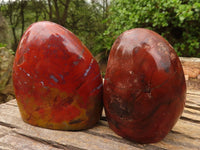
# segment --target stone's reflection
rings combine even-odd
[[[119,135],[128,139],[141,143],[148,143],[157,142],[163,139],[172,128],[182,113],[185,103],[186,86],[182,67],[178,57],[171,45],[166,40],[156,33],[150,30],[137,28],[125,32],[118,37],[112,47],[108,61],[104,84],[104,105],[110,128],[114,130]]]

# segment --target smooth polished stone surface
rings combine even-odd
[[[182,114],[185,105],[186,87],[183,71],[179,58],[172,47],[166,40],[156,33],[147,29],[138,28],[129,30],[121,34],[116,40],[112,47],[108,61],[104,84],[104,105],[110,128],[114,130],[119,135],[130,140],[142,143],[147,143],[158,142],[164,138],[172,128]]]
[[[28,123],[33,125],[51,129],[70,130],[79,130],[89,128],[95,125],[100,118],[103,104],[102,100],[103,90],[102,80],[98,64],[90,52],[75,35],[63,27],[57,24],[45,21],[43,21],[31,25],[24,34],[19,44],[16,54],[13,69],[13,81],[18,104],[23,120]]]

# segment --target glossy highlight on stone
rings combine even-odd
[[[18,46],[13,67],[13,80],[16,97],[21,114],[24,121],[30,124],[46,128],[64,130],[79,130],[89,128],[95,125],[99,120],[101,115],[103,103],[102,101],[103,89],[102,80],[98,64],[90,52],[72,32],[57,24],[47,21],[43,21],[32,24],[25,32]]]
[[[176,53],[170,44],[162,37],[158,34],[148,29],[137,28],[135,29],[129,30],[121,34],[116,40],[113,45],[109,56],[105,78],[104,85],[104,105],[106,114],[110,128],[116,132],[119,135],[130,140],[140,143],[150,143],[157,142],[163,139],[168,133],[170,131],[181,115],[184,109],[186,93],[186,85],[182,67],[179,59]]]

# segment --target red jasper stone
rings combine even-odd
[[[79,130],[89,128],[96,124],[101,115],[103,102],[102,101],[102,94],[103,90],[102,85],[102,80],[98,64],[90,52],[75,35],[63,27],[57,24],[45,21],[32,24],[24,34],[19,44],[16,54],[13,69],[13,79],[16,97],[23,121],[33,125],[51,129],[70,130]]]
[[[119,135],[130,140],[142,143],[147,143],[158,142],[164,138],[172,128],[182,114],[185,103],[186,91],[186,85],[182,67],[179,58],[170,44],[162,37],[153,31],[146,29],[136,28],[125,32],[118,37],[112,47],[108,61],[104,86],[104,103],[106,114],[110,128],[114,130]]]

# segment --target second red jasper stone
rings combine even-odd
[[[138,28],[127,31],[120,35],[115,42],[110,52],[106,73],[104,87],[104,103],[106,114],[110,128],[114,130],[117,134],[130,140],[142,143],[148,143],[157,142],[163,139],[173,127],[182,113],[185,103],[186,86],[182,67],[178,57],[171,45],[163,38],[155,32],[145,29]]]

